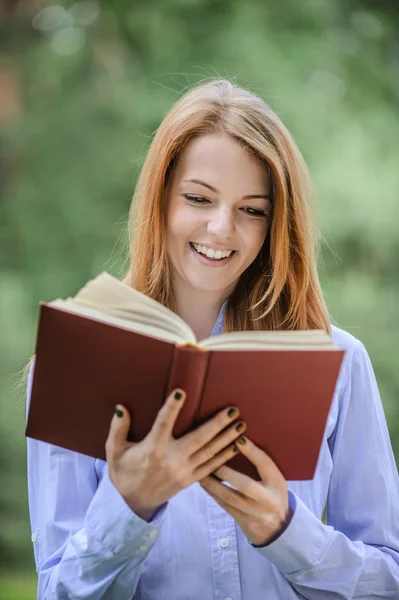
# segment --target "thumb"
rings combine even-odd
[[[119,457],[126,449],[127,445],[131,445],[127,441],[127,437],[131,422],[131,419],[129,413],[125,407],[119,404],[117,404],[115,408],[115,412],[111,421],[108,437],[105,444],[107,461],[113,460]]]

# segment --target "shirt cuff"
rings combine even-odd
[[[290,505],[294,510],[292,518],[288,526],[275,541],[264,547],[254,547],[258,552],[273,563],[282,573],[288,575],[298,571],[310,569],[320,562],[320,558],[330,538],[333,528],[322,523],[294,493],[290,492]]]
[[[95,538],[112,553],[122,555],[144,559],[159,538],[167,503],[159,507],[149,523],[142,519],[132,511],[112,482],[109,477],[108,468],[106,467],[101,481],[86,514],[86,527],[94,532]]]

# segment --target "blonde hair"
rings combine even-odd
[[[330,330],[329,318],[322,294],[317,273],[316,260],[318,239],[313,217],[313,192],[307,167],[298,148],[289,132],[278,117],[267,104],[256,95],[226,80],[222,79],[195,86],[179,100],[165,117],[155,135],[143,166],[134,194],[129,217],[130,267],[124,279],[126,283],[174,310],[175,302],[172,285],[170,264],[166,249],[167,201],[165,191],[166,185],[181,152],[192,137],[222,131],[239,141],[263,163],[270,173],[272,184],[273,215],[269,231],[259,255],[243,274],[227,303],[225,315],[225,330],[276,329],[319,329]]]

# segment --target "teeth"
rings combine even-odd
[[[199,245],[199,244],[194,243],[191,245],[193,245],[197,252],[198,252],[205,255],[209,258],[215,259],[218,260],[230,256],[233,251],[231,250],[224,250],[226,251],[216,250],[216,251],[208,247]]]

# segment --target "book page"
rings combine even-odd
[[[68,300],[57,299],[47,304],[49,305],[71,313],[79,315],[108,324],[120,327],[161,340],[177,344],[186,343],[176,332],[167,331],[149,323],[145,323],[121,318],[111,315],[88,306],[79,305]]]
[[[226,333],[203,340],[199,344],[206,349],[221,350],[248,350],[252,349],[257,350],[271,349],[290,350],[330,350],[336,348],[330,336],[325,332],[321,330],[308,330],[304,331],[243,331]]]
[[[73,298],[59,299],[49,303],[62,309],[138,332],[159,339],[179,344],[184,343],[196,344],[197,340],[194,333],[187,323],[172,311],[156,301],[139,292],[108,273],[104,272],[84,285]],[[322,330],[309,330],[307,331],[250,331],[230,332],[204,339],[198,344],[205,349],[236,350],[292,349],[305,350],[330,350],[335,348],[330,336]]]
[[[51,303],[67,310],[72,310],[72,306],[80,310],[74,310],[77,314],[81,314],[119,325],[135,331],[177,343],[186,342],[196,343],[195,334],[184,320],[163,305],[132,288],[108,273],[104,272],[86,284],[76,295],[65,300],[59,299]]]

